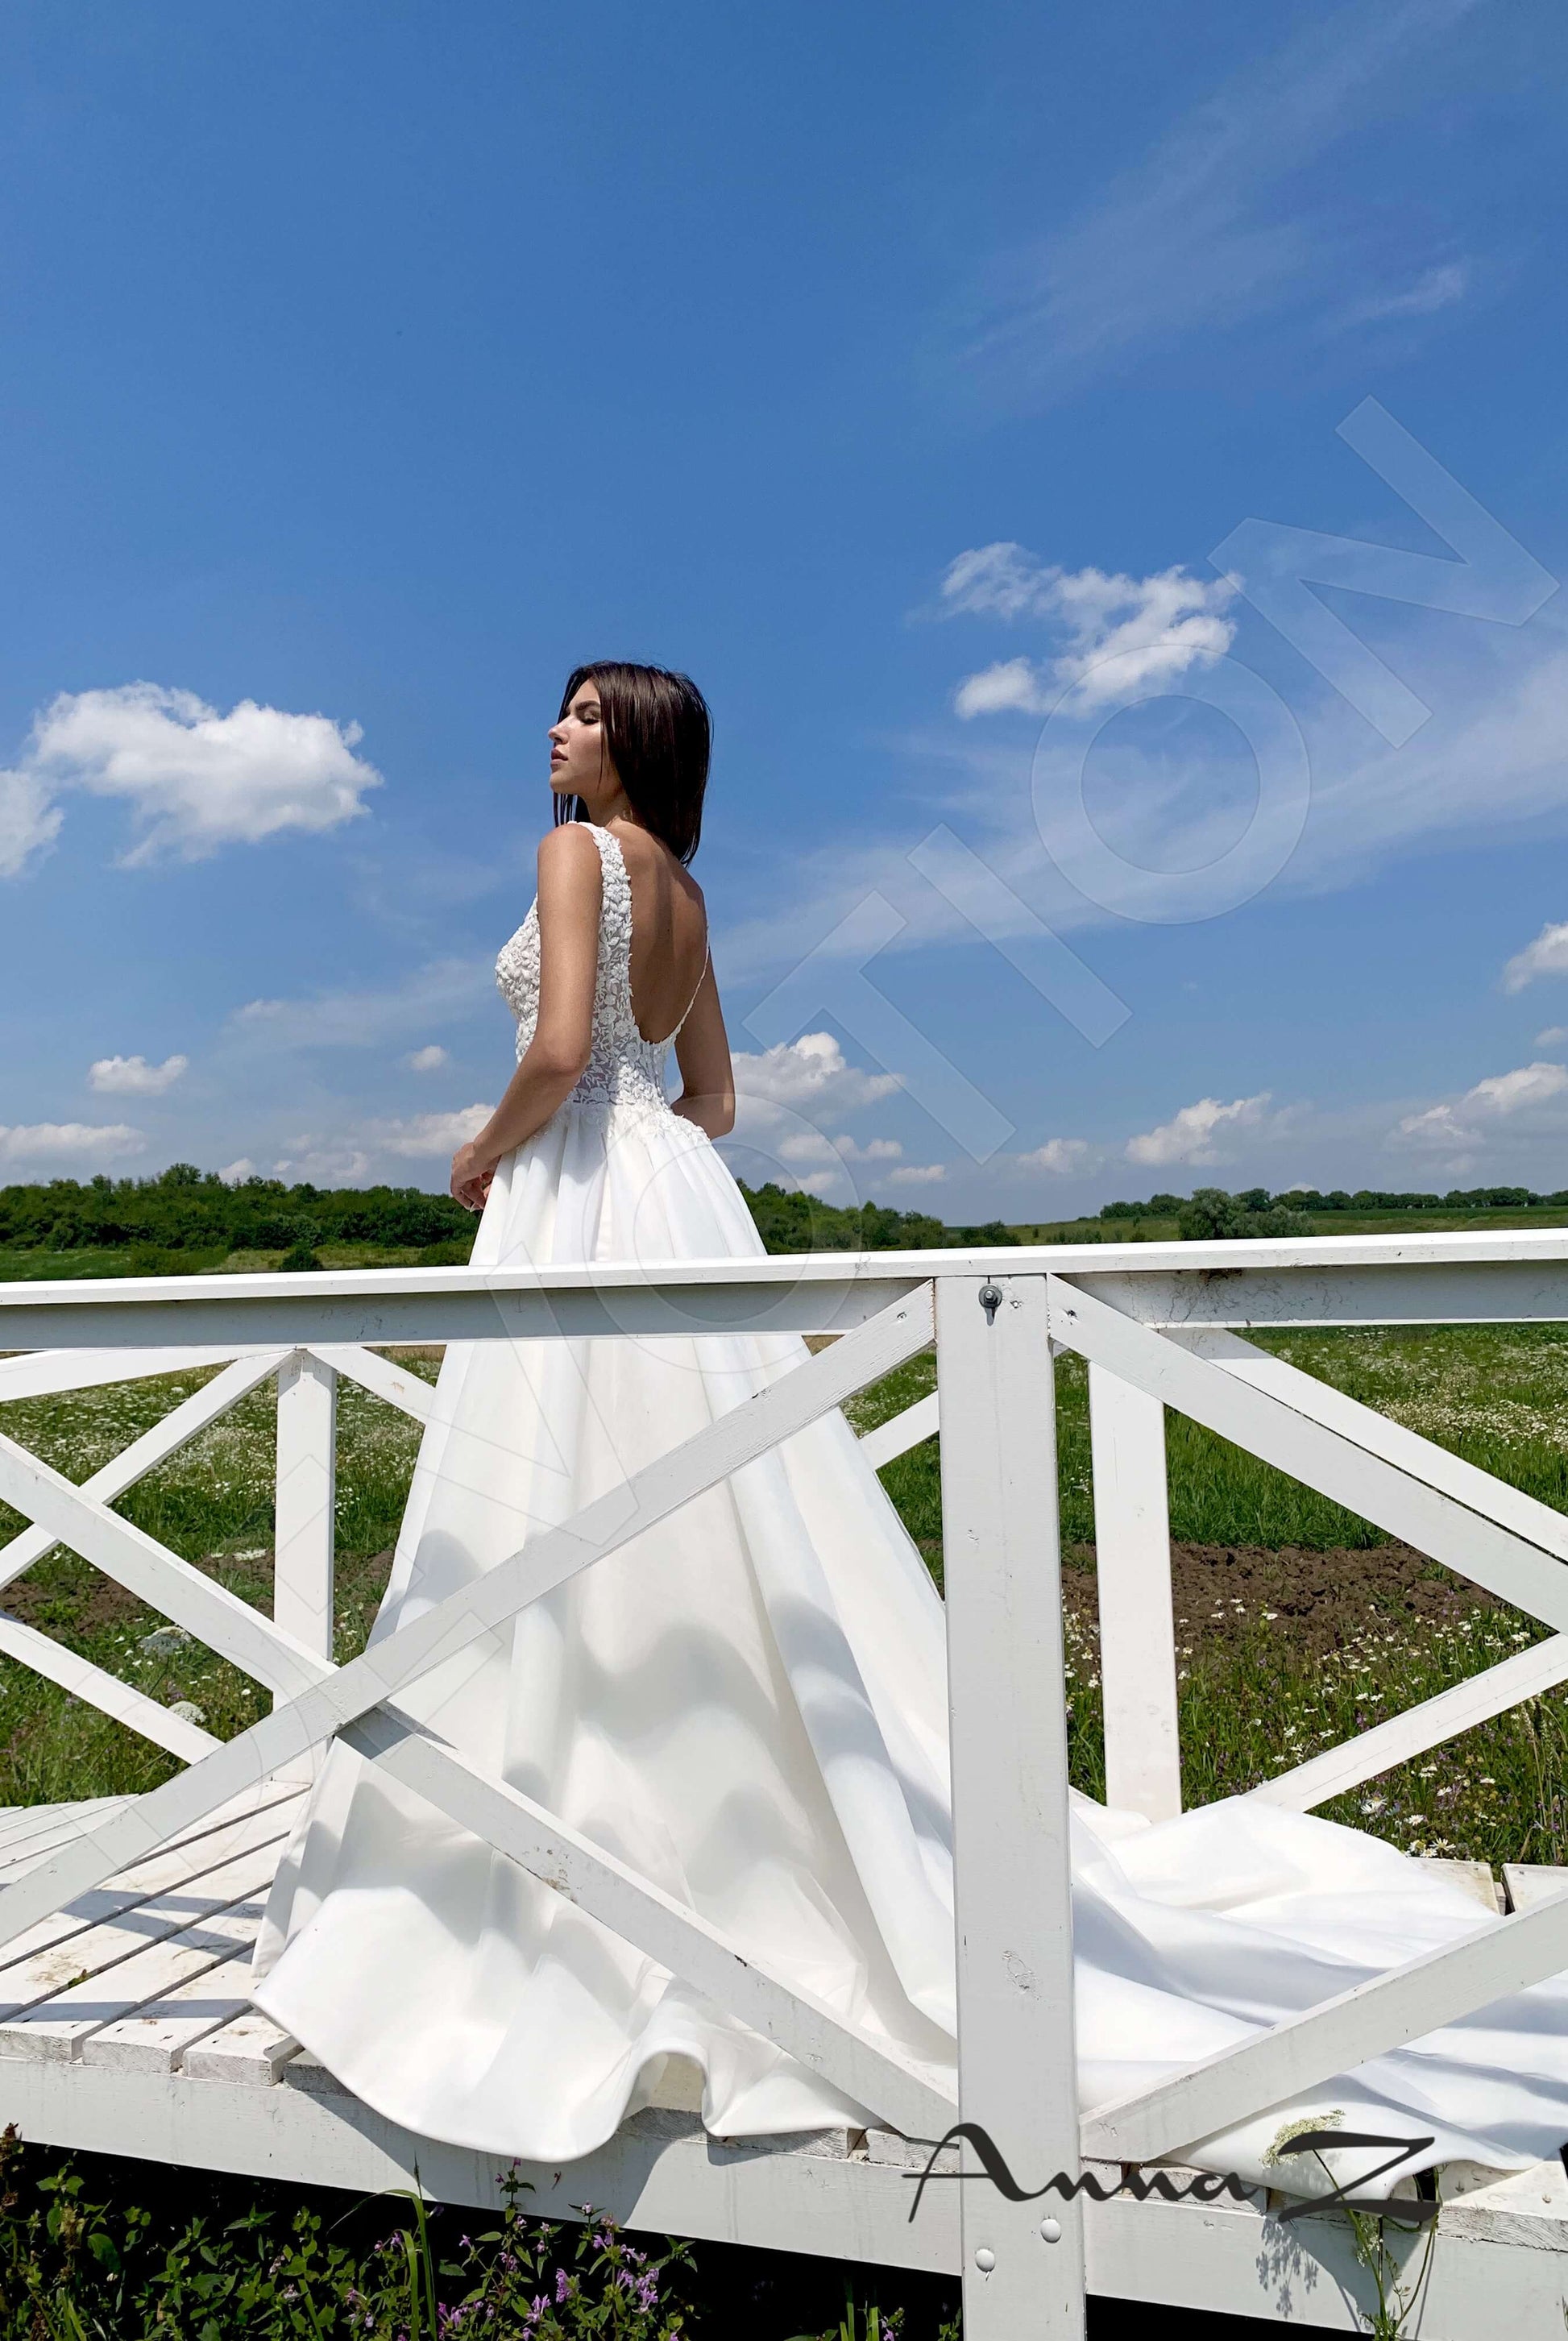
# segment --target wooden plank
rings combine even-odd
[[[1180,1814],[1182,1796],[1164,1407],[1093,1362],[1088,1376],[1107,1797],[1109,1807],[1140,1812],[1155,1822]]]
[[[883,1424],[861,1436],[859,1443],[861,1453],[873,1469],[878,1469],[939,1431],[938,1394],[932,1392]]]
[[[340,1669],[301,1649],[297,1659],[316,1678],[315,1686],[135,1804],[0,1895],[0,1946],[247,1788],[292,1764],[320,1742],[387,1700],[404,1684],[510,1619],[520,1608],[620,1546],[929,1344],[933,1330],[931,1292],[928,1286],[780,1377],[562,1524],[532,1539],[521,1550]],[[48,1497],[63,1513],[84,1509],[75,1490],[62,1482]],[[250,1614],[267,1636],[278,1629]],[[100,1535],[96,1519],[79,1529]],[[0,1493],[6,1475],[0,1453]],[[184,1593],[177,1583],[166,1603]]]
[[[154,1893],[176,1890],[211,1867],[281,1831],[286,1838],[303,1791],[294,1785],[283,1791],[271,1782],[230,1802],[194,1829],[157,1848],[137,1865],[124,1868],[103,1884],[35,1922],[0,1948],[0,1993],[9,1967],[45,1949],[75,1941],[92,1928],[129,1912]],[[63,1841],[67,1849],[92,1820],[84,1815]]]
[[[1491,1914],[1502,1915],[1506,1908],[1504,1896],[1489,1864],[1477,1861],[1424,1855],[1422,1858],[1425,1867],[1441,1874],[1445,1879]]]
[[[182,2070],[194,2081],[212,2080],[243,2087],[273,2087],[290,2059],[299,2052],[299,2043],[253,2006],[184,2049]]]
[[[0,1840],[0,1883],[35,1865],[56,1847],[72,1841],[86,1820],[95,1825],[124,1808],[127,1798],[90,1799],[77,1803],[10,1808],[5,1814],[6,1829]]]
[[[268,1687],[293,1694],[319,1680],[323,1661],[272,1621],[131,1522],[110,1510],[9,1439],[0,1436],[0,1498],[48,1530],[52,1540],[65,1542],[137,1596]]]
[[[277,1624],[298,1642],[325,1659],[332,1658],[336,1480],[336,1372],[313,1354],[297,1350],[280,1370],[277,1419],[273,1617]]]
[[[81,1494],[106,1506],[229,1410],[276,1369],[286,1351],[270,1351],[239,1360],[169,1413],[82,1484]],[[62,1540],[33,1525],[0,1547],[0,1587],[4,1587]]]
[[[1166,1335],[1179,1345],[1222,1366],[1239,1380],[1269,1391],[1308,1418],[1321,1423],[1562,1560],[1568,1560],[1568,1516],[1295,1366],[1227,1330],[1177,1329]]]
[[[89,2037],[162,1999],[165,1994],[252,1949],[275,1870],[279,1846],[253,1850],[214,1871],[202,1884],[213,1901],[193,1915],[188,1907],[173,1913],[167,1933],[104,1960],[90,1974],[61,1983],[59,1970],[79,1948],[75,1945],[7,1973],[0,1980],[0,2055],[69,2062],[78,2057]],[[40,1977],[44,1986],[32,2001],[24,1997]],[[129,1930],[124,1923],[111,1932],[124,1938]]]
[[[186,1762],[196,1759],[220,1744],[215,1736],[160,1705],[132,1686],[8,1613],[0,1610],[0,1653],[20,1662]]]
[[[808,1988],[786,1981],[759,1948],[738,1949],[717,1928],[506,1783],[483,1778],[450,1748],[421,1732],[403,1732],[387,1718],[374,1715],[348,1727],[341,1737],[406,1786],[634,1946],[869,2110],[918,2136],[948,2126],[958,2107],[948,2077],[918,2064],[892,2042],[874,2041]]]
[[[1503,1864],[1503,1887],[1508,1907],[1513,1911],[1530,1911],[1568,1890],[1568,1868],[1543,1865]]]
[[[362,1345],[312,1345],[310,1353],[346,1379],[421,1422],[429,1421],[433,1407],[434,1392],[432,1385],[385,1358]]]
[[[1053,1278],[1052,1326],[1056,1337],[1147,1393],[1325,1494],[1511,1603],[1560,1629],[1568,1628],[1568,1571],[1541,1549],[1282,1401],[1134,1321],[1085,1290]]]
[[[213,1348],[147,1350],[114,1346],[97,1350],[75,1348],[61,1350],[44,1350],[0,1359],[0,1404],[168,1375],[227,1362],[235,1357],[235,1344]]]
[[[1083,2153],[1107,2159],[1143,2162],[1157,2159],[1275,2107],[1289,2104],[1334,2077],[1568,1967],[1568,1894],[1481,1928],[1477,1934],[1389,1971],[1147,2090],[1098,2109],[1083,2121]]]
[[[988,2132],[1024,2187],[1077,2164],[1070,1865],[1053,1370],[1046,1292],[1041,1278],[999,1275],[991,1280],[944,1279],[938,1290],[938,1365],[943,1423],[942,1491],[954,1831],[960,2115]],[[968,2161],[973,2177],[959,2187],[966,2341],[1077,2341],[1085,2328],[1082,2204],[1051,2201],[1049,2228],[1042,2230],[1040,2203],[1010,2203]]]
[[[1568,1679],[1568,1634],[1556,1634],[1358,1735],[1355,1738],[1269,1778],[1246,1794],[1256,1800],[1304,1812],[1358,1786],[1511,1708]]]
[[[174,1985],[243,1948],[247,1938],[242,1928],[223,1926],[227,1911],[237,1902],[256,1926],[275,1870],[282,1840],[249,1848],[182,1885],[145,1898],[120,1916],[0,1971],[0,2054],[72,2058],[85,2033],[132,2012]]]
[[[234,1957],[206,1967],[145,2004],[134,2013],[102,2026],[83,2038],[78,2054],[83,2064],[117,2071],[164,2072],[178,2069],[190,2049],[223,2027],[236,2021],[251,2011],[249,1995],[255,1924],[247,1929],[235,1910],[223,1922],[243,1939],[243,1947]]]

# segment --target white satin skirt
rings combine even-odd
[[[486,1771],[506,1779],[859,2027],[949,2076],[955,2060],[951,1841],[942,1607],[920,1558],[842,1417],[834,1412],[557,1589],[404,1693],[400,1702]],[[875,2120],[878,2108],[857,2106],[341,1744],[332,1748],[279,1873],[257,1953],[253,1998],[367,2104],[415,2133],[523,2161],[561,2163],[591,2152],[645,2103],[690,2100],[717,2136],[757,2135]],[[1080,2092],[1090,2107],[1150,2084],[1413,1956],[1497,1923],[1432,1868],[1355,1831],[1234,1798],[1154,1827],[1073,1797]],[[799,1339],[617,1337],[455,1344],[446,1351],[375,1638],[389,1635],[725,1412],[806,1355]],[[477,1266],[755,1257],[762,1249],[743,1198],[707,1138],[680,1118],[568,1107],[498,1170],[472,1256]],[[1270,2158],[1281,2129],[1310,2120],[1431,2139],[1406,2168],[1462,2157],[1504,2167],[1553,2154],[1568,2134],[1568,1980],[1513,1997],[1190,2152],[1202,2165],[1309,2191],[1315,2176]]]

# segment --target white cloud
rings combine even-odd
[[[1549,1026],[1535,1035],[1535,1045],[1542,1047],[1558,1046],[1568,1041],[1568,1026]]]
[[[948,1167],[943,1164],[904,1165],[886,1174],[886,1183],[892,1186],[924,1186],[944,1182],[948,1176]]]
[[[382,782],[374,767],[353,752],[362,734],[357,724],[242,702],[224,715],[189,691],[140,682],[60,695],[38,714],[16,769],[0,777],[0,871],[14,875],[29,854],[52,839],[61,824],[56,797],[71,789],[128,802],[140,835],[124,861],[134,866],[170,852],[188,861],[205,858],[230,842],[256,842],[287,831],[323,833],[364,812],[363,794]]]
[[[227,1183],[238,1185],[255,1174],[256,1166],[250,1158],[242,1157],[220,1169],[217,1175]]]
[[[1087,1141],[1077,1139],[1057,1138],[1045,1142],[1038,1148],[1008,1158],[1009,1166],[1023,1170],[1037,1170],[1061,1176],[1072,1175],[1087,1168],[1094,1151]]]
[[[403,1158],[422,1160],[449,1156],[480,1131],[495,1110],[492,1105],[480,1103],[447,1112],[429,1112],[403,1121],[394,1121],[374,1125],[365,1135],[367,1145]]]
[[[353,1144],[324,1141],[306,1133],[291,1142],[296,1151],[273,1163],[273,1176],[295,1182],[305,1181],[324,1185],[352,1184],[365,1178],[371,1168],[371,1156]]]
[[[1514,994],[1540,977],[1568,974],[1568,922],[1547,923],[1537,937],[1506,963],[1502,979],[1504,991]]]
[[[1236,636],[1235,623],[1218,614],[1235,596],[1235,583],[1229,578],[1202,579],[1177,566],[1140,578],[1088,568],[1074,573],[1043,563],[1017,543],[1000,542],[961,553],[949,566],[940,589],[947,612],[1039,621],[1059,634],[1065,645],[1057,656],[1037,668],[1020,656],[967,678],[956,693],[955,711],[963,718],[1006,710],[1044,712],[1071,686],[1084,712],[1130,691],[1170,686],[1192,667],[1210,665],[1228,651]]]
[[[904,1151],[898,1141],[875,1138],[863,1146],[848,1135],[830,1137],[811,1128],[803,1128],[779,1139],[776,1150],[781,1160],[789,1162],[829,1162],[834,1161],[853,1164],[898,1161]]]
[[[1349,308],[1338,322],[1345,326],[1431,314],[1464,298],[1470,286],[1471,272],[1467,263],[1458,262],[1429,266],[1404,289],[1371,294]]]
[[[1549,1061],[1537,1061],[1503,1074],[1484,1079],[1456,1101],[1443,1103],[1401,1119],[1395,1135],[1400,1139],[1419,1144],[1433,1144],[1447,1149],[1479,1145],[1483,1132],[1474,1126],[1531,1112],[1568,1092],[1568,1067]]]
[[[872,1074],[848,1063],[837,1038],[827,1032],[808,1033],[789,1044],[779,1044],[759,1054],[737,1052],[733,1060],[737,1093],[756,1103],[800,1109],[820,1106],[838,1111],[849,1111],[893,1094],[902,1086],[897,1074]]]
[[[432,1043],[412,1051],[403,1061],[408,1068],[417,1073],[425,1073],[443,1069],[450,1061],[449,1051],[442,1045]]]
[[[97,1091],[143,1095],[163,1095],[188,1070],[189,1061],[184,1054],[173,1054],[160,1065],[150,1065],[144,1057],[139,1054],[129,1057],[114,1056],[94,1061],[88,1071],[91,1087]]]
[[[1267,1091],[1226,1102],[1206,1097],[1179,1110],[1170,1121],[1127,1141],[1126,1157],[1137,1164],[1158,1166],[1178,1163],[1210,1164],[1221,1159],[1214,1142],[1216,1131],[1228,1128],[1252,1128],[1261,1122],[1271,1094]]]
[[[63,823],[63,812],[52,802],[48,790],[35,774],[25,771],[0,770],[0,878],[15,877],[22,873],[30,860],[54,842]]]
[[[86,1125],[76,1123],[0,1126],[0,1163],[17,1163],[57,1160],[86,1165],[105,1163],[141,1151],[145,1143],[143,1132],[128,1125]]]

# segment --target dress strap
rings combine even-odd
[[[703,967],[696,986],[676,1026],[669,1036],[669,1041],[673,1041],[679,1035],[695,1005],[708,975],[710,961],[710,945],[705,944],[705,952]]]

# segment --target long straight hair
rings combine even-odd
[[[576,692],[589,681],[598,685],[603,745],[639,821],[664,842],[683,864],[690,864],[698,850],[711,748],[711,715],[701,692],[685,673],[618,661],[579,665],[567,680],[559,713],[563,719]],[[556,823],[587,818],[581,799],[556,796]]]

